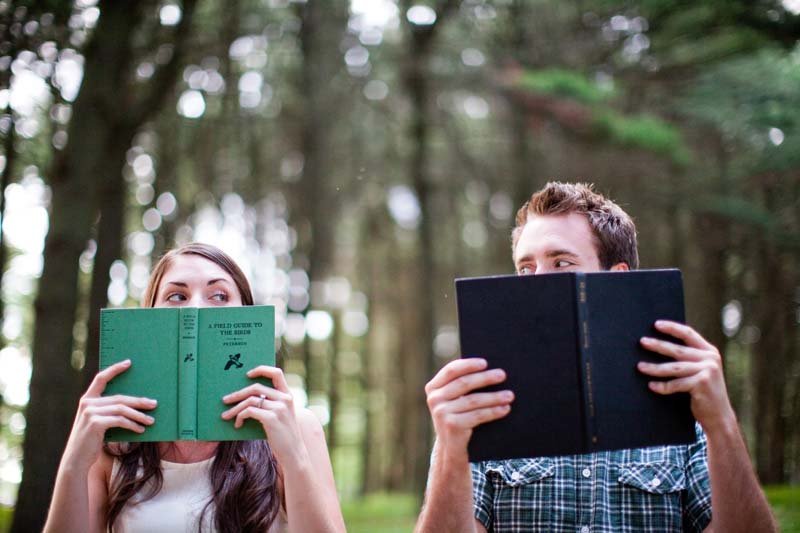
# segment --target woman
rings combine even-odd
[[[101,396],[107,383],[130,367],[130,361],[119,362],[98,373],[80,401],[76,418],[58,471],[53,498],[45,528],[45,532],[158,531],[283,532],[312,532],[345,531],[321,424],[308,409],[296,409],[281,369],[263,365],[250,370],[248,377],[270,378],[273,388],[257,383],[223,397],[229,409],[220,415],[239,427],[248,417],[261,422],[268,440],[213,442],[183,441],[104,446],[104,431],[117,426],[140,432],[155,420],[146,413],[155,407],[155,399],[126,396]],[[142,302],[145,307],[191,306],[195,307],[253,305],[252,293],[244,274],[231,258],[215,247],[194,243],[166,253],[153,270]]]

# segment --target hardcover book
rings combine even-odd
[[[663,362],[671,359],[641,348],[639,338],[649,336],[679,342],[656,331],[653,324],[660,318],[684,323],[684,303],[681,272],[675,269],[587,273],[564,273],[530,276],[501,276],[455,280],[462,357],[484,357],[489,367],[505,369],[507,381],[484,390],[512,390],[516,396],[508,416],[476,427],[469,443],[470,461],[591,453],[599,451],[695,442],[695,432],[688,394],[659,395],[649,390],[647,382],[655,379],[641,373],[635,368],[638,361]]]
[[[223,420],[220,414],[232,406],[223,403],[222,397],[256,382],[245,374],[257,365],[275,365],[274,324],[274,308],[270,306],[243,306],[239,307],[101,309],[100,364],[101,370],[121,360],[132,359],[131,367],[108,383],[104,396],[119,394],[152,398],[158,401],[156,409],[147,412],[156,420],[141,434],[121,428],[111,428],[106,433],[107,441],[244,440],[265,439],[265,433],[259,422],[248,418],[240,429],[235,429],[233,420]],[[269,386],[269,379],[261,381]]]

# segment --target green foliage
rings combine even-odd
[[[0,505],[0,533],[5,533],[10,530],[13,513],[13,507],[8,507],[4,505]]]
[[[689,116],[711,126],[723,134],[729,149],[733,172],[739,176],[747,176],[768,172],[781,172],[792,171],[800,165],[800,115],[796,114],[800,106],[800,66],[798,53],[787,54],[774,50],[766,50],[757,54],[728,61],[704,72],[686,95],[676,103],[676,109]],[[780,128],[781,136],[779,144],[769,137],[772,128]]]
[[[764,488],[767,497],[780,524],[780,530],[784,533],[800,533],[800,486],[792,486],[783,485],[779,486],[769,486]]]
[[[567,98],[590,104],[603,102],[613,95],[613,90],[599,85],[588,80],[581,73],[563,69],[545,69],[543,70],[528,70],[523,74],[519,84],[520,88],[538,93]]]
[[[595,111],[593,127],[596,133],[606,138],[611,143],[625,147],[640,148],[670,158],[673,162],[683,165],[688,164],[691,158],[688,150],[684,144],[682,136],[678,129],[657,117],[645,115],[628,117],[609,109]]]
[[[663,66],[671,67],[680,66],[695,66],[725,58],[732,55],[754,49],[761,44],[762,38],[752,30],[731,28],[715,32],[705,36],[698,36],[690,41],[680,41],[673,46],[665,46],[661,56]],[[659,42],[655,41],[654,46],[658,46]]]
[[[413,530],[419,510],[419,503],[417,498],[410,494],[384,493],[370,495],[363,499],[344,503],[342,507],[347,529],[351,533],[405,533]]]

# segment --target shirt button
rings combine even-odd
[[[589,526],[583,525],[580,530],[581,532],[582,533],[589,533],[590,531],[590,530]]]
[[[520,472],[516,471],[513,471],[511,475],[511,479],[514,481],[518,481],[521,477],[521,476]]]
[[[583,477],[588,478],[591,476],[591,470],[588,468],[584,468],[582,471],[582,473]]]
[[[651,481],[651,486],[653,487],[657,487],[661,484],[661,480],[657,477],[654,477]]]

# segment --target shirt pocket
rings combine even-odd
[[[493,530],[536,531],[548,530],[552,525],[552,506],[554,494],[554,477],[556,468],[552,458],[532,458],[493,462],[487,466],[487,473],[492,480],[494,491],[494,517]]]
[[[618,480],[620,484],[637,488],[651,494],[667,494],[684,490],[686,486],[686,478],[684,469],[677,465],[666,463],[659,463],[641,464],[634,463],[620,465],[620,474]]]
[[[670,463],[626,463],[619,465],[618,486],[616,492],[616,503],[615,508],[620,510],[618,527],[638,530],[669,531],[682,531],[683,495],[686,488],[686,474],[681,466]]]

